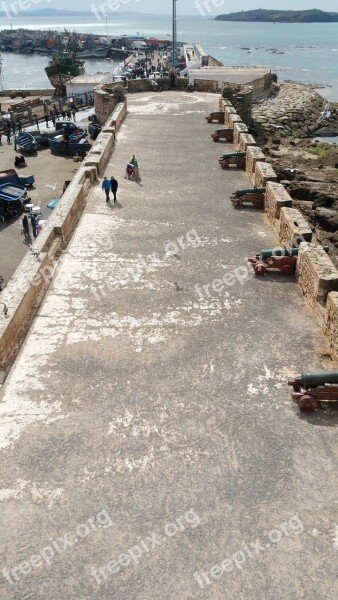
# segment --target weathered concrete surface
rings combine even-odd
[[[262,279],[250,277],[220,292],[220,278],[245,265],[246,255],[277,243],[261,212],[234,210],[228,198],[232,190],[249,185],[243,170],[222,171],[218,166],[219,146],[212,143],[204,115],[216,109],[216,97],[166,93],[130,98],[130,114],[122,128],[107,174],[114,174],[120,182],[119,205],[108,207],[99,186],[95,188],[49,293],[0,397],[2,454],[1,487],[1,568],[10,570],[28,560],[10,584],[3,573],[0,582],[0,595],[6,599],[63,600],[139,600],[254,599],[271,600],[334,600],[337,595],[335,534],[337,521],[337,411],[300,418],[285,382],[300,371],[333,366],[324,355],[327,349],[310,310],[304,304],[294,281],[273,276]],[[201,588],[193,573],[210,570],[243,549],[246,544],[250,553],[235,556],[246,563],[220,576],[214,568],[210,585]],[[127,565],[129,549],[138,544],[144,554],[114,574],[98,569],[120,556],[120,562]],[[123,180],[126,163],[133,152],[139,158],[142,185]],[[48,546],[55,550],[49,566],[37,557]],[[182,517],[175,536],[167,525]],[[194,287],[209,284],[203,300]],[[105,297],[94,286],[108,284]],[[81,526],[92,517],[89,533]],[[103,515],[96,517],[106,509],[112,524]],[[64,549],[66,533],[71,544]],[[90,573],[97,568],[97,580]]]

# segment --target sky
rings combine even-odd
[[[338,4],[336,0],[277,0],[240,0],[234,3],[229,0],[177,0],[177,13],[183,15],[201,15],[198,5],[203,5],[205,14],[215,15],[244,10],[264,8],[294,9],[292,10],[303,9],[319,8],[322,10],[338,12]],[[172,9],[172,0],[70,0],[29,0],[25,0],[26,4],[30,2],[30,9],[41,9],[46,7],[70,10],[89,10],[91,5],[95,4],[98,6],[106,4],[106,12],[109,12],[109,6],[116,7],[121,11],[135,11],[143,13],[147,13],[170,14]]]

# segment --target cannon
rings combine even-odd
[[[308,372],[301,374],[299,378],[288,382],[288,385],[293,386],[292,400],[299,405],[298,406],[301,412],[311,412],[317,409],[319,402],[338,402],[338,371],[329,371],[327,372]]]
[[[225,113],[223,112],[217,111],[219,112],[214,112],[210,113],[210,115],[206,117],[207,122],[210,123],[217,122],[220,124],[224,124],[225,120]]]
[[[234,129],[230,128],[223,128],[225,129],[220,129],[215,132],[215,133],[211,134],[211,136],[214,141],[214,142],[218,142],[221,140],[228,142],[233,142],[234,133]]]
[[[266,188],[262,188],[254,187],[255,188],[244,189],[240,189],[233,193],[230,198],[235,208],[242,208],[244,204],[250,204],[256,208],[260,209],[264,208],[265,196]]]
[[[279,271],[284,276],[290,276],[294,274],[296,266],[299,248],[284,248],[279,247],[275,248],[264,250],[254,256],[248,257],[248,262],[251,264],[256,276],[263,276],[269,271]],[[326,253],[330,250],[328,246],[322,246]]]
[[[230,167],[231,166],[235,166],[239,168],[245,168],[246,164],[246,152],[242,151],[243,152],[239,151],[237,152],[233,152],[225,154],[219,159],[219,164],[221,165],[222,169],[226,169]]]

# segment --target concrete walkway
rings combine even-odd
[[[234,189],[249,185],[243,171],[222,172],[217,161],[225,146],[212,143],[210,134],[216,127],[207,125],[204,116],[218,105],[214,95],[164,93],[130,97],[128,114],[106,174],[115,175],[120,184],[117,206],[106,205],[100,186],[93,189],[84,214],[19,357],[0,396],[2,461],[0,493],[2,541],[0,596],[9,600],[27,599],[42,600],[194,600],[198,599],[283,600],[334,600],[337,596],[336,564],[338,553],[338,477],[337,412],[329,411],[302,418],[291,401],[287,379],[301,371],[332,366],[312,312],[306,308],[293,280],[245,276],[247,255],[276,243],[261,212],[234,211],[228,197]],[[125,166],[134,152],[138,156],[142,185],[124,179]],[[220,281],[227,272],[227,287]]]

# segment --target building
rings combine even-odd
[[[113,80],[113,73],[109,72],[98,72],[91,75],[81,75],[77,77],[72,78],[70,82],[66,85],[66,89],[67,97],[69,97],[77,95],[92,94],[95,88],[100,85],[111,83]]]

